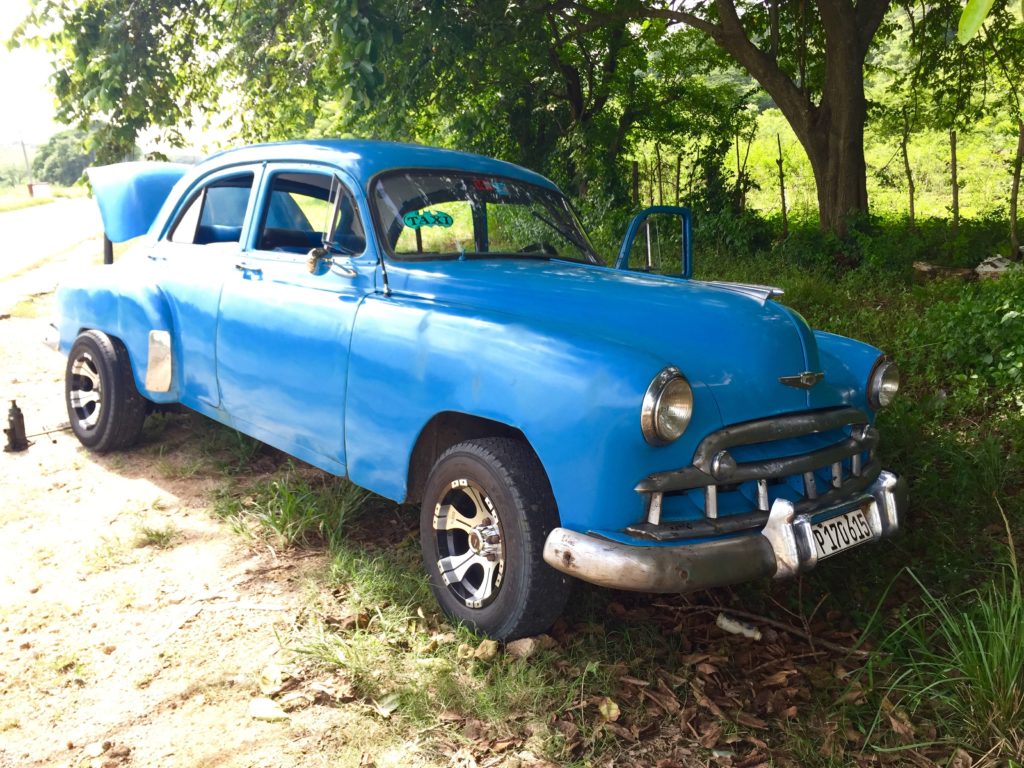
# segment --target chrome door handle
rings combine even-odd
[[[355,269],[350,266],[340,265],[335,262],[332,266],[332,271],[345,277],[350,278],[355,278],[358,273]]]
[[[244,262],[234,264],[236,269],[245,272],[250,272],[254,274],[262,275],[262,269],[260,268]]]

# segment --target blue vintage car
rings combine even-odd
[[[145,235],[129,256],[59,289],[59,346],[67,354],[66,397],[73,430],[84,445],[101,453],[133,444],[152,405],[178,403],[395,501],[420,503],[422,556],[434,592],[444,612],[498,639],[543,632],[563,609],[573,578],[615,588],[653,592],[681,592],[765,577],[791,577],[838,553],[894,534],[907,504],[906,483],[880,467],[875,414],[894,397],[899,385],[896,366],[871,345],[810,329],[800,315],[776,301],[782,291],[769,287],[699,281],[691,277],[690,219],[685,208],[653,208],[637,214],[612,264],[597,254],[570,203],[550,181],[521,167],[475,155],[417,146],[365,141],[313,141],[255,146],[224,152],[194,167],[141,163],[94,168],[91,177],[108,236],[116,242]],[[670,276],[651,273],[652,253],[678,265]]]

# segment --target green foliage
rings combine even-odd
[[[979,587],[952,597],[934,593],[911,568],[910,575],[921,593],[923,608],[904,618],[883,643],[882,652],[892,655],[875,657],[883,680],[881,686],[892,705],[906,707],[912,715],[923,717],[936,725],[941,739],[971,746],[991,765],[1008,760],[1024,761],[1024,685],[1024,586],[1018,566],[1009,522],[1004,518],[1008,538],[1008,562],[997,566],[995,575]]]
[[[34,177],[40,180],[67,186],[71,186],[80,180],[86,167],[93,161],[93,154],[85,149],[86,135],[79,130],[66,130],[55,134],[39,149],[33,160],[32,167]]]
[[[966,44],[979,32],[985,19],[993,5],[994,0],[967,0],[958,24],[957,37],[961,44]]]
[[[1024,292],[1024,272],[1017,270],[1000,280],[982,283],[964,290],[954,301],[940,302],[926,308],[920,317],[911,321],[906,333],[920,344],[931,347],[916,360],[922,374],[943,388],[965,406],[978,408],[990,403],[996,405],[1005,404],[1024,412],[1024,315],[1020,299]]]

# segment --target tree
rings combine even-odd
[[[33,159],[32,168],[33,176],[41,180],[65,186],[73,185],[81,178],[84,171],[93,160],[93,154],[85,148],[86,137],[81,131],[72,129],[54,134],[39,150]]]
[[[58,121],[87,130],[95,119],[102,123],[92,138],[99,162],[116,162],[131,154],[140,131],[160,126],[170,144],[181,145],[180,127],[192,124],[194,110],[213,110],[217,103],[219,67],[216,55],[226,17],[222,9],[202,0],[85,0],[73,4],[57,0],[33,0],[32,12],[14,33],[11,43],[30,42],[45,45],[54,56],[55,71],[51,80],[58,103]]]

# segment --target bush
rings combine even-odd
[[[971,286],[957,286],[956,294],[948,300],[936,302],[924,308],[920,317],[908,317],[904,335],[909,345],[903,356],[922,375],[962,403],[975,407],[1006,402],[1019,410],[1024,410],[1024,312],[1020,298],[1024,293],[1024,271],[1017,270],[999,280],[982,282]]]

